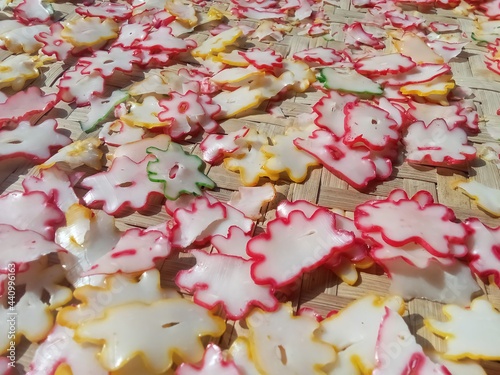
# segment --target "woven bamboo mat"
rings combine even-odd
[[[500,188],[500,171],[494,164],[478,159],[463,169],[416,167],[404,163],[395,166],[393,174],[389,180],[382,183],[373,184],[367,189],[361,192],[351,187],[347,183],[321,168],[312,169],[306,181],[300,184],[280,180],[276,183],[277,199],[266,207],[264,217],[257,225],[264,228],[267,221],[273,218],[276,205],[283,199],[294,200],[303,199],[325,206],[342,210],[349,216],[357,205],[368,200],[385,197],[393,188],[401,188],[411,194],[423,189],[429,191],[437,201],[451,207],[459,218],[477,217],[489,226],[500,226],[500,220],[492,217],[477,208],[469,198],[452,188],[451,183],[469,177],[491,187]],[[389,280],[380,269],[373,267],[361,272],[359,283],[352,287],[340,281],[332,272],[322,269],[305,275],[293,298],[294,307],[312,307],[322,314],[341,308],[354,299],[369,293],[388,295]],[[475,96],[474,101],[480,116],[481,133],[469,139],[476,145],[486,142],[497,142],[488,134],[487,127],[500,129],[500,117],[495,114],[500,105],[500,77],[487,70],[483,62],[486,49],[470,42],[461,54],[450,62],[454,79],[458,85],[473,89]],[[229,131],[245,126],[255,128],[268,135],[282,134],[298,114],[310,112],[311,106],[324,94],[311,90],[286,99],[280,107],[286,117],[276,117],[267,113],[264,105],[241,118],[227,120],[220,123],[224,130]],[[342,26],[362,17],[361,11],[353,7],[348,0],[339,0],[337,6],[326,5],[325,10],[337,31],[333,40],[328,41],[321,37],[298,36],[295,31],[285,36],[283,41],[270,44],[253,40],[249,41],[259,47],[271,47],[285,56],[290,56],[301,50],[318,46],[344,48]],[[423,317],[443,318],[440,303],[418,299],[407,302],[407,322],[423,348],[442,348],[443,342],[423,327]],[[20,159],[0,161],[0,194],[21,188],[21,182],[25,176],[34,173],[32,164]],[[57,118],[60,126],[70,132],[73,139],[81,139],[89,136],[81,132],[78,120],[84,119],[89,108],[80,108],[61,102],[42,118]],[[207,166],[208,176],[217,183],[216,197],[225,201],[241,184],[238,174],[226,170],[221,166]],[[135,213],[117,220],[120,230],[135,226],[145,227],[165,221],[168,216],[158,207],[152,207],[148,215]],[[181,269],[186,269],[194,264],[188,255],[170,259],[161,265],[162,281],[165,286],[173,286],[173,276]],[[63,72],[71,66],[55,63],[43,70],[43,74],[30,84],[45,88],[50,92],[56,92],[55,85]],[[473,21],[447,10],[438,9],[431,14],[423,14],[428,20],[459,24],[469,37],[473,27]],[[111,85],[120,88],[144,77],[144,71],[136,70],[129,74],[118,74],[111,80]],[[73,4],[53,3],[59,19],[69,19],[75,16]],[[23,342],[19,350],[21,367],[29,364],[36,346]],[[479,281],[486,295],[496,308],[500,309],[500,290],[494,286],[486,286]],[[228,321],[228,330],[219,343],[225,348],[235,337],[234,322]],[[489,374],[500,374],[500,364],[485,361],[484,366]],[[199,156],[199,140],[191,144],[186,144],[186,149]],[[228,1],[210,2],[220,9],[227,9]],[[207,31],[200,31],[195,39],[202,40],[209,35]],[[8,58],[9,52],[0,52],[0,59]],[[244,20],[251,27],[256,24],[249,20]],[[78,189],[78,193],[84,193],[83,189]]]

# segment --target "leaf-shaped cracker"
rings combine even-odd
[[[153,156],[145,158],[141,163],[136,163],[125,156],[114,158],[112,165],[107,171],[95,174],[86,178],[82,181],[82,185],[90,189],[85,195],[83,199],[88,204],[102,204],[104,211],[110,214],[116,214],[123,209],[128,208],[139,210],[147,206],[151,195],[158,194],[163,194],[162,184],[150,181],[148,177],[147,166],[150,161],[155,160]]]
[[[68,306],[61,309],[57,316],[57,323],[64,326],[74,329],[87,322],[105,317],[105,310],[110,307],[119,306],[135,302],[141,302],[146,304],[150,304],[161,299],[181,297],[172,289],[162,289],[160,286],[160,274],[158,270],[154,269],[145,272],[137,279],[130,275],[117,274],[106,277],[102,285],[98,286],[85,285],[79,287],[74,290],[74,297],[82,302],[74,306]]]
[[[247,246],[247,253],[257,260],[252,266],[252,277],[258,284],[265,284],[269,283],[275,287],[287,285],[296,279],[304,272],[318,267],[336,252],[342,251],[353,242],[353,235],[346,232],[336,230],[333,216],[325,209],[319,209],[309,218],[299,211],[294,211],[286,218],[278,218],[268,223],[266,232],[250,240]]]
[[[444,205],[434,203],[429,193],[417,193],[410,200],[404,191],[398,189],[392,191],[387,199],[375,201],[370,201],[358,206],[355,211],[355,219],[356,225],[361,231],[370,233],[372,232],[381,233],[383,240],[391,245],[400,246],[414,241],[426,248],[429,252],[438,256],[448,256],[454,253],[454,244],[463,244],[468,233],[464,223],[455,223],[455,216],[453,211]],[[426,202],[419,201],[423,194],[426,194]],[[432,231],[427,230],[431,227]]]
[[[266,176],[276,181],[278,177],[275,173],[270,173],[263,168],[267,160],[267,158],[260,150],[262,146],[268,144],[268,140],[263,134],[259,134],[256,130],[250,129],[245,136],[238,138],[233,141],[240,147],[235,151],[233,152],[229,158],[224,159],[224,166],[231,171],[239,171],[242,183],[246,186],[253,186],[257,184],[260,177]]]
[[[466,358],[490,360],[500,360],[500,347],[499,343],[500,331],[500,313],[492,306],[490,302],[484,299],[475,299],[468,310],[464,308],[454,305],[447,305],[443,307],[443,313],[447,317],[447,321],[442,322],[434,319],[425,319],[424,322],[427,328],[437,335],[444,337],[448,347],[444,353],[445,358],[457,360],[462,358]]]
[[[250,274],[250,268],[253,261],[217,253],[209,254],[201,250],[194,250],[190,252],[196,259],[196,267],[178,273],[175,281],[178,286],[194,294],[194,301],[201,306],[211,309],[220,304],[229,318],[235,320],[244,318],[252,306],[257,306],[266,311],[272,311],[277,308],[278,302],[274,296],[272,288],[267,285],[256,285]]]
[[[117,37],[118,25],[111,19],[107,18],[103,20],[97,17],[90,17],[82,18],[80,17],[63,24],[64,28],[61,32],[61,35],[63,39],[69,42],[76,47],[91,47],[115,38]]]
[[[469,145],[466,132],[462,129],[457,127],[450,129],[446,122],[441,119],[436,119],[428,125],[418,121],[409,126],[407,135],[403,139],[407,152],[407,160],[412,163],[437,165],[450,164],[458,164],[463,163],[474,158],[476,154],[476,150],[473,146]]]
[[[141,103],[134,102],[130,104],[130,108],[126,114],[120,116],[120,120],[132,126],[138,126],[148,128],[164,127],[170,123],[158,120],[158,114],[163,110],[155,96],[150,95],[145,97]]]
[[[199,91],[199,83],[195,81],[191,81],[191,74],[193,72],[186,69],[181,69],[176,72],[165,70],[158,72],[149,72],[146,76],[144,80],[132,84],[128,89],[130,95],[134,96],[157,93],[167,95],[173,92],[185,93],[190,90],[195,92]],[[181,73],[186,72],[186,75]]]
[[[37,162],[47,161],[54,151],[71,143],[71,139],[57,131],[57,124],[56,120],[48,119],[37,125],[32,125],[27,121],[22,121],[14,129],[4,128],[0,129],[0,159],[12,158],[21,156]]]
[[[215,187],[215,183],[203,173],[204,164],[202,160],[198,157],[185,152],[179,144],[171,142],[165,150],[159,149],[155,147],[148,147],[147,152],[156,158],[151,160],[147,163],[147,173],[150,181],[161,184],[163,189],[163,193],[167,199],[175,200],[182,194],[187,194],[202,195],[202,186],[211,189]]]
[[[303,182],[306,178],[309,167],[318,165],[318,161],[308,153],[297,148],[293,142],[296,138],[305,138],[310,136],[317,127],[314,124],[303,129],[300,129],[291,127],[287,129],[284,135],[277,135],[272,139],[273,145],[263,145],[260,150],[268,159],[264,164],[263,168],[273,175],[285,172],[293,182]]]
[[[75,332],[75,339],[80,342],[90,342],[104,345],[99,355],[99,360],[106,369],[113,371],[122,367],[133,358],[140,355],[148,367],[155,372],[165,371],[172,365],[174,356],[182,361],[197,362],[203,358],[204,349],[200,339],[204,336],[219,336],[225,331],[225,324],[222,319],[213,315],[205,309],[187,300],[179,299],[164,299],[148,305],[141,303],[131,303],[106,309],[104,318],[94,320],[80,325]],[[130,325],[131,320],[136,323]]]
[[[314,333],[319,327],[319,323],[315,320],[308,317],[294,316],[291,304],[281,304],[277,311],[270,313],[256,309],[247,317],[246,322],[249,329],[248,341],[250,346],[251,355],[262,374],[324,374],[323,367],[335,360],[336,355],[332,347],[323,342]]]
[[[344,126],[346,132],[343,139],[344,143],[353,146],[362,144],[371,150],[383,150],[392,142],[399,140],[399,125],[390,117],[389,113],[378,107],[364,102],[355,102],[353,103],[347,103],[344,109],[345,116]]]
[[[354,66],[359,73],[369,75],[381,75],[403,73],[410,70],[417,65],[408,57],[397,53],[395,54],[389,54],[370,56],[357,60]]]
[[[127,50],[120,47],[113,47],[106,51],[101,50],[95,52],[91,57],[83,57],[79,60],[79,64],[85,65],[81,72],[83,74],[90,74],[94,71],[98,71],[104,77],[111,77],[115,71],[131,72],[133,68],[133,63],[137,63],[141,60],[136,55],[135,50]]]
[[[53,326],[54,319],[51,311],[67,303],[71,298],[71,290],[63,285],[65,278],[64,271],[60,265],[56,265],[47,267],[47,260],[43,258],[30,263],[27,271],[16,274],[16,287],[24,286],[25,291],[23,295],[19,297],[14,305],[9,301],[7,304],[7,292],[0,298],[0,318],[4,323],[13,318],[11,314],[13,311],[17,314],[15,320],[16,324],[15,341],[18,343],[22,336],[26,337],[30,342],[37,342],[43,340]],[[10,346],[9,333],[9,324],[2,324],[0,327],[0,353],[3,353]],[[48,293],[49,297],[48,301],[44,302],[44,293]]]
[[[338,353],[337,361],[328,367],[329,374],[348,374],[353,375],[370,374],[376,364],[375,357],[375,349],[379,328],[387,307],[401,314],[404,312],[404,302],[400,297],[394,296],[385,298],[369,295],[353,302],[336,314],[331,315],[321,322],[321,329],[318,336],[322,340],[334,346]]]

